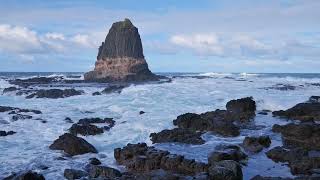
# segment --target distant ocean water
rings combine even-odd
[[[83,73],[67,72],[42,73],[34,72],[27,73],[15,72],[0,72],[0,105],[41,110],[44,114],[34,115],[33,119],[15,121],[11,121],[11,116],[6,113],[0,113],[0,130],[12,130],[18,133],[14,135],[0,138],[0,180],[12,172],[28,169],[39,171],[48,179],[62,179],[64,168],[73,168],[78,169],[85,166],[90,157],[98,157],[106,165],[123,169],[115,163],[113,156],[113,149],[124,146],[128,143],[146,142],[151,145],[149,137],[150,133],[173,128],[172,120],[181,114],[188,112],[200,113],[217,109],[225,109],[225,104],[230,100],[249,96],[253,97],[257,104],[258,111],[265,109],[272,110],[286,109],[298,103],[305,101],[312,95],[320,95],[320,74],[280,73],[217,73],[213,72],[203,73],[156,73],[174,78],[171,83],[156,83],[133,85],[123,90],[121,94],[117,93],[99,96],[92,96],[92,93],[104,89],[100,86],[92,86],[74,87],[77,89],[85,91],[84,95],[60,99],[27,99],[23,96],[17,96],[13,93],[3,94],[1,93],[4,88],[12,86],[7,80],[18,78],[26,78],[42,76],[49,77],[60,76],[67,79],[83,79]],[[85,117],[113,117],[117,124],[109,131],[101,135],[83,137],[98,149],[99,154],[86,154],[69,158],[64,161],[56,159],[62,156],[61,152],[49,150],[48,146],[59,136],[67,131],[71,124],[64,121],[67,116],[76,121]],[[241,143],[245,136],[262,135],[270,135],[272,142],[271,148],[282,144],[279,134],[271,133],[272,124],[284,124],[288,122],[274,117],[270,114],[266,116],[257,114],[254,122],[264,128],[257,130],[242,130],[240,136],[232,138],[224,138],[208,133],[202,137],[207,141],[202,145],[188,145],[168,143],[154,145],[158,148],[201,161],[206,162],[208,155],[220,143],[234,144]],[[289,168],[273,162],[264,155],[266,150],[250,157],[247,166],[243,166],[244,179],[250,179],[254,175],[292,177]],[[281,90],[268,88],[279,84],[284,85],[289,85],[297,87],[293,90]],[[36,118],[40,118],[48,122],[42,123]],[[40,169],[44,165],[49,166],[49,169]],[[139,115],[139,111],[146,111],[144,115]],[[54,88],[66,88],[60,86]]]

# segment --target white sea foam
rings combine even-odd
[[[158,132],[164,129],[173,128],[172,120],[182,113],[191,112],[199,113],[218,109],[224,109],[226,102],[232,99],[252,96],[258,104],[258,110],[266,109],[275,110],[289,107],[306,100],[312,95],[319,95],[319,88],[310,86],[291,91],[268,90],[262,89],[278,83],[308,83],[308,78],[301,81],[294,78],[286,78],[251,76],[247,74],[246,81],[237,81],[232,79],[216,78],[201,79],[189,78],[174,79],[172,83],[136,85],[124,89],[120,95],[116,93],[99,96],[92,96],[91,92],[103,90],[97,87],[78,88],[85,90],[86,94],[63,99],[25,99],[24,97],[3,95],[0,96],[0,104],[24,108],[41,110],[44,114],[34,115],[33,119],[11,122],[11,116],[6,113],[0,113],[0,120],[6,120],[10,124],[1,124],[1,130],[14,130],[17,134],[0,138],[0,179],[14,171],[29,169],[34,169],[45,175],[46,179],[63,179],[63,169],[68,168],[74,168],[78,169],[84,167],[90,157],[98,157],[106,165],[118,168],[113,157],[113,149],[124,146],[128,143],[146,142],[150,145],[149,133]],[[100,135],[83,137],[98,149],[99,155],[87,154],[69,158],[65,161],[56,160],[56,158],[62,156],[61,152],[49,150],[48,146],[60,135],[66,132],[71,125],[63,120],[68,116],[75,121],[85,117],[113,117],[117,123],[110,131]],[[266,126],[266,128],[256,131],[242,131],[241,136],[234,138],[222,138],[209,134],[205,134],[206,144],[197,146],[170,144],[158,144],[157,147],[201,161],[206,162],[208,154],[219,143],[241,143],[245,135],[254,135],[267,134],[272,137],[272,146],[281,144],[281,137],[277,134],[273,134],[270,130],[273,123],[284,123],[284,121],[268,116],[257,115],[255,120],[257,124]],[[262,152],[249,159],[248,166],[244,167],[244,179],[249,179],[259,172],[263,175],[282,176],[291,176],[288,167],[273,163]],[[0,80],[0,88],[11,86],[6,81]],[[48,165],[49,169],[41,171],[40,165]],[[41,123],[34,118],[43,118],[48,123]],[[141,110],[146,111],[144,115],[138,115]],[[257,167],[263,169],[256,172]],[[314,83],[318,80],[310,80]]]

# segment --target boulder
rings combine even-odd
[[[104,132],[104,128],[101,128],[91,124],[83,124],[75,123],[77,124],[73,124],[69,130],[70,133],[76,136],[78,134],[80,134],[84,136],[93,135],[102,134]]]
[[[168,130],[164,130],[158,133],[154,133],[150,134],[151,140],[153,143],[157,143],[176,142],[190,144],[204,144],[205,142],[201,137],[202,133],[200,132],[196,132],[189,129],[175,128],[176,129]]]
[[[262,136],[258,137],[245,137],[245,138],[242,144],[245,150],[250,152],[257,153],[261,151],[262,151],[263,148],[265,148],[269,147],[271,143],[271,138],[270,140],[269,136]]]
[[[72,169],[65,169],[64,172],[64,177],[69,180],[79,179],[84,177],[88,176],[88,173],[84,171],[80,170]]]
[[[255,115],[256,108],[256,104],[252,97],[245,97],[247,98],[243,98],[229,101],[226,105],[226,108],[229,113],[236,116],[238,120],[243,121],[247,121],[254,117]]]
[[[48,98],[53,99],[64,98],[79,95],[83,94],[84,92],[80,90],[79,91],[74,89],[63,89],[65,90],[57,89],[52,89],[44,90],[46,89],[42,89],[38,90],[34,93],[31,94],[25,97],[28,99],[33,98]]]
[[[22,171],[24,172],[14,173],[11,175],[3,179],[4,180],[45,180],[44,176],[40,174],[36,173],[38,172],[28,171]]]
[[[304,121],[320,121],[320,103],[319,103],[314,99],[316,99],[314,96],[309,99],[309,102],[304,103],[300,103],[291,108],[290,108],[286,110],[275,111],[272,113],[274,116],[278,116],[282,118]]]
[[[118,93],[120,94],[123,88],[124,90],[124,88],[128,86],[120,85],[110,85],[110,86],[105,88],[101,93],[103,94]]]
[[[210,178],[216,180],[242,180],[243,178],[242,170],[240,164],[235,161],[231,160],[225,160],[217,162],[214,165],[210,166],[208,171],[209,173]]]
[[[248,156],[243,152],[239,146],[233,145],[219,145],[221,146],[217,146],[214,151],[209,154],[208,161],[209,165],[213,165],[217,162],[225,160],[232,160],[238,162],[239,162],[246,159]]]
[[[287,162],[291,170],[291,173],[295,175],[298,174],[304,174],[309,175],[313,173],[315,169],[316,170],[320,168],[320,153],[318,152],[309,151],[305,149],[302,148],[286,149],[283,147],[279,147],[279,146],[270,150],[266,153],[267,157],[271,159],[276,162]]]
[[[97,59],[94,70],[89,72],[84,75],[85,80],[88,81],[110,82],[117,81],[139,81],[158,80],[158,77],[152,73],[149,69],[146,61],[144,58],[142,45],[140,37],[138,30],[132,23],[128,18],[123,21],[117,22],[113,23],[113,24],[107,35],[105,40],[99,48]]]
[[[17,132],[12,131],[8,131],[8,132],[0,130],[0,136],[6,136],[15,134]]]
[[[29,115],[17,114],[13,116],[12,117],[12,121],[23,120],[28,119],[32,119],[33,117]]]
[[[62,150],[66,153],[71,156],[83,154],[88,153],[97,153],[97,151],[94,146],[93,146],[90,144],[85,140],[81,138],[68,133],[66,133],[62,135],[49,146],[50,149],[55,150]]]
[[[101,163],[99,159],[95,158],[91,158],[88,160],[90,160],[89,164],[94,165],[100,165]]]
[[[144,143],[137,144],[129,144],[123,148],[118,148],[114,150],[114,156],[118,164],[126,166],[129,171],[138,172],[149,172],[153,170],[157,170],[162,169],[168,171],[175,172],[179,174],[183,174],[194,175],[203,172],[207,172],[208,165],[194,160],[185,159],[184,156],[177,155],[171,154],[167,151],[158,150],[153,147],[149,147]]]
[[[312,123],[305,123],[297,124],[292,123],[282,126],[278,125],[274,125],[273,127],[273,131],[281,133],[283,142],[286,147],[300,147],[311,150],[320,150],[320,144],[317,142],[320,142],[320,124]]]
[[[15,91],[19,90],[19,88],[12,86],[12,87],[5,88],[4,87],[3,94]]]
[[[120,171],[110,167],[97,165],[89,165],[88,170],[90,179],[91,178],[99,178],[103,179],[104,178],[108,179],[115,178],[123,176],[122,175]]]

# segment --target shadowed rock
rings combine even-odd
[[[313,123],[309,123],[295,124],[291,123],[289,124],[281,126],[279,125],[274,125],[272,130],[275,132],[279,132],[281,133],[283,142],[285,146],[290,147],[302,147],[306,149],[313,150],[320,150],[320,143],[319,145],[320,139],[320,124]]]
[[[189,144],[204,144],[205,142],[201,137],[202,133],[200,132],[196,132],[189,129],[188,129],[174,128],[176,129],[168,130],[164,130],[158,133],[154,133],[150,134],[151,140],[154,143],[160,143],[173,142],[177,142]]]
[[[288,109],[284,111],[282,110],[278,111],[274,111],[272,114],[275,116],[279,116],[279,117],[291,119],[295,120],[308,121],[320,121],[320,103],[316,100],[315,96],[314,96],[310,98],[308,102],[304,103],[300,103],[291,108]]]
[[[0,136],[6,136],[15,134],[17,132],[11,131],[7,131],[9,132],[4,131],[0,131]]]
[[[239,162],[246,159],[247,157],[247,155],[243,152],[239,146],[233,145],[220,145],[215,148],[215,151],[211,152],[209,155],[208,159],[208,163],[212,165],[216,163],[217,162],[225,160],[232,160],[238,162]]]
[[[263,148],[265,148],[269,147],[271,143],[271,138],[270,140],[269,136],[262,136],[258,137],[245,137],[245,138],[242,145],[243,145],[244,149],[247,151],[255,153],[262,151]]]
[[[80,170],[72,169],[65,169],[64,172],[64,177],[69,180],[79,179],[83,177],[88,176],[88,173],[84,171]]]
[[[18,173],[13,173],[13,174],[3,179],[4,180],[45,180],[44,176],[40,174],[36,173],[38,172],[29,171],[26,171]]]
[[[38,91],[27,96],[26,97],[27,99],[34,98],[48,98],[53,99],[64,98],[73,96],[80,95],[84,93],[83,91],[79,91],[74,89],[63,89],[65,90],[57,89],[47,89],[49,90],[40,89],[42,90],[38,90]]]
[[[84,75],[85,81],[101,81],[105,82],[116,81],[143,81],[158,80],[158,77],[152,73],[149,69],[146,61],[144,58],[142,45],[139,33],[137,28],[133,25],[129,19],[125,19],[124,21],[117,22],[113,23],[113,24],[107,35],[105,40],[99,48],[97,59],[94,70],[89,72]]]
[[[62,135],[49,146],[50,149],[55,150],[62,150],[69,155],[73,156],[87,153],[97,153],[97,150],[90,144],[85,140],[81,138],[68,133],[66,133]]]
[[[78,124],[73,124],[69,130],[70,133],[76,136],[78,134],[80,134],[84,136],[93,135],[102,134],[104,131],[104,129],[91,124],[80,124],[76,123]]]

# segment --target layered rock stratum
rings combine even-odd
[[[141,39],[138,30],[132,23],[128,18],[123,21],[117,22],[113,23],[113,24],[107,35],[105,40],[99,48],[97,59],[94,70],[89,72],[84,75],[85,81],[104,81],[108,82],[121,81],[142,81],[157,80],[157,76],[152,73],[149,69],[146,61],[143,54],[143,49]]]

